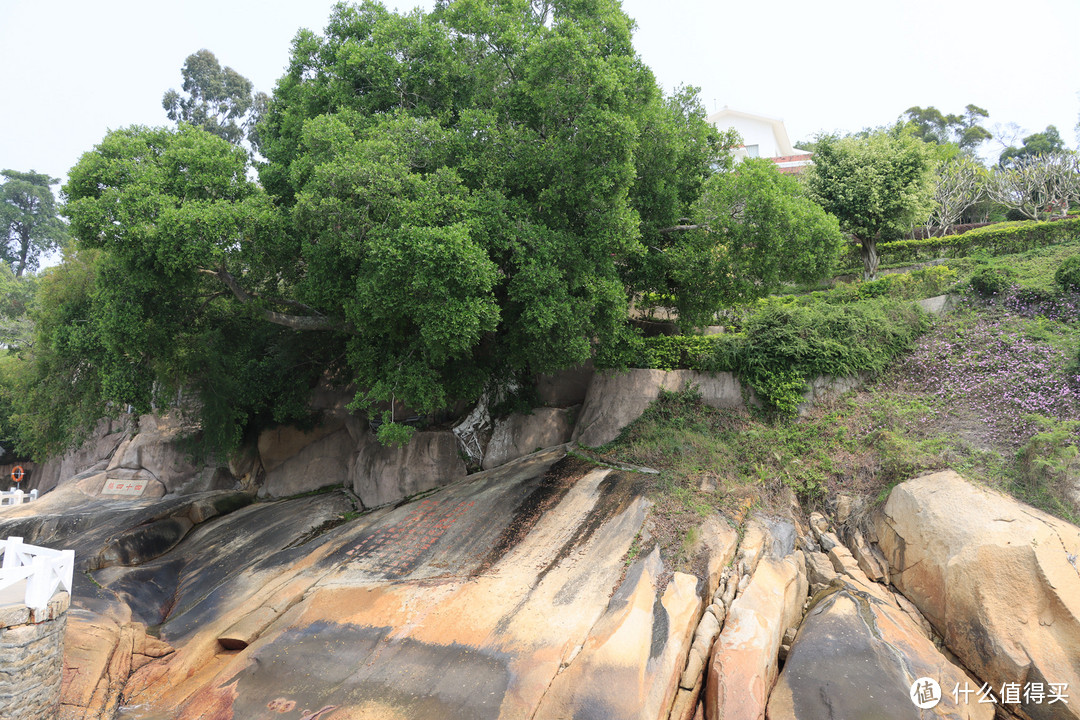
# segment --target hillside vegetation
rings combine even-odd
[[[932,319],[924,316],[926,330],[860,389],[812,409],[803,417],[770,409],[747,412],[713,409],[702,404],[693,389],[665,394],[600,454],[608,460],[649,466],[661,471],[654,485],[660,540],[676,553],[687,541],[700,517],[717,508],[736,516],[749,505],[772,506],[786,502],[788,488],[809,508],[831,505],[839,494],[861,495],[872,503],[883,499],[892,485],[927,471],[951,467],[971,479],[989,484],[1074,523],[1078,521],[1076,444],[1080,423],[1080,369],[1078,365],[1080,297],[1054,278],[1080,254],[1080,242],[1076,238],[1058,245],[995,258],[983,253],[953,260],[934,269],[940,276],[952,278],[953,311]],[[834,302],[855,310],[860,292],[873,291],[874,283],[857,283],[807,295],[770,298],[742,311],[751,319],[783,307],[825,308]],[[898,289],[912,286],[912,275],[887,277]]]

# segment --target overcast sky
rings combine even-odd
[[[1080,114],[1080,0],[1030,0],[1025,4],[995,0],[684,0],[627,0],[622,6],[637,23],[635,46],[666,90],[683,83],[699,86],[708,111],[727,106],[784,119],[793,142],[823,130],[849,131],[893,122],[907,107],[934,105],[944,112],[960,113],[969,102],[989,110],[989,125],[1016,123],[1029,133],[1055,124],[1070,147],[1077,147],[1076,125]],[[0,168],[33,169],[60,177],[110,129],[133,124],[167,124],[160,98],[166,89],[181,86],[180,69],[187,55],[204,47],[269,93],[287,63],[290,41],[300,27],[322,30],[333,4],[328,0],[188,0],[176,3],[123,0],[0,0]],[[390,7],[411,8],[413,3],[390,3]]]

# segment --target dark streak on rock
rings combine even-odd
[[[473,576],[485,573],[526,537],[545,512],[556,506],[579,479],[596,466],[577,458],[566,456],[550,467],[536,487],[524,497],[515,509],[513,518],[503,530],[487,554],[473,572]]]

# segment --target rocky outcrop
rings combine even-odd
[[[343,423],[332,423],[306,433],[287,426],[262,433],[259,443],[261,461],[266,474],[259,492],[262,497],[284,497],[330,486],[342,487],[349,484],[351,479],[348,472],[350,460],[356,449],[356,443]]]
[[[665,720],[678,688],[678,684],[702,606],[702,599],[697,593],[698,577],[676,572],[664,589],[661,584],[664,568],[657,549],[632,567],[622,585],[612,598],[605,613],[593,627],[578,653],[564,670],[554,678],[535,715],[540,718],[587,717],[618,719]]]
[[[703,403],[715,407],[743,407],[742,387],[732,373],[723,372],[712,375],[686,370],[670,371],[635,369],[626,371],[600,371],[593,376],[573,437],[574,442],[593,447],[603,445],[614,440],[622,429],[638,418],[659,395],[660,390],[681,391],[689,384],[695,386],[701,394]]]
[[[811,378],[807,382],[807,387],[803,394],[803,401],[797,406],[796,411],[799,416],[804,416],[808,414],[814,405],[837,398],[844,393],[863,386],[870,376],[869,372],[860,372],[854,375],[846,376],[823,375]]]
[[[877,540],[888,562],[892,582],[913,602],[942,636],[947,646],[980,679],[1000,689],[1004,683],[1068,684],[1071,689],[1080,688],[1080,529],[990,490],[975,486],[950,470],[908,481],[894,488],[875,524]],[[1034,719],[1080,717],[1080,704],[1033,702],[1011,703],[1012,710]]]
[[[85,442],[78,447],[70,450],[61,457],[49,459],[38,468],[37,478],[31,478],[32,483],[31,487],[36,487],[41,492],[51,490],[62,482],[82,473],[105,470],[118,447],[129,437],[131,420],[128,416],[118,419],[103,419],[95,427]]]
[[[227,468],[214,462],[197,462],[192,460],[191,451],[183,442],[190,429],[185,427],[179,418],[172,416],[143,415],[138,420],[138,432],[122,442],[113,454],[106,468],[106,478],[129,481],[133,473],[142,472],[163,485],[167,493],[187,494],[208,491],[233,489],[235,482]]]
[[[786,521],[761,522],[753,521],[751,527],[758,539],[740,550],[741,561],[747,569],[754,568],[752,576],[731,605],[725,623],[714,648],[705,689],[705,717],[711,720],[755,720],[764,716],[769,694],[778,672],[778,654],[785,630],[798,625],[808,589],[802,552],[796,549],[794,527]]]
[[[372,435],[368,434],[360,442],[358,451],[350,458],[347,473],[353,490],[367,508],[376,507],[463,479],[467,471],[460,453],[456,437],[450,431],[421,431],[413,434],[407,444],[384,446]]]
[[[540,449],[546,449],[565,443],[570,439],[573,429],[573,424],[578,408],[557,408],[541,407],[534,408],[530,414],[514,414],[495,421],[493,432],[485,450],[482,465],[483,469],[491,469]]]
[[[557,407],[568,407],[582,404],[587,394],[589,385],[595,372],[591,359],[580,366],[570,368],[551,374],[539,374],[536,379],[535,388],[538,402],[544,406]]]
[[[767,717],[771,720],[814,720],[876,718],[904,719],[943,718],[991,720],[994,716],[993,705],[959,702],[951,693],[953,686],[972,682],[961,669],[949,662],[896,604],[866,591],[866,585],[842,576],[814,597],[789,651],[783,669],[768,700]],[[911,687],[920,678],[931,678],[940,685],[937,705],[924,711],[911,702]]]
[[[94,720],[113,717],[118,709],[125,686],[132,672],[159,658],[167,657],[174,649],[166,643],[147,634],[145,626],[140,623],[118,622],[112,619],[99,618],[89,621],[84,618],[73,620],[68,628],[64,658],[64,671],[59,720]]]

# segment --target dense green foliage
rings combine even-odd
[[[1015,273],[1008,268],[998,267],[982,267],[975,271],[969,280],[970,285],[976,292],[985,297],[990,297],[1002,294],[1010,288],[1015,279]]]
[[[910,348],[915,339],[928,327],[928,316],[911,303],[879,298],[842,304],[817,303],[808,305],[767,304],[744,320],[741,332],[707,336],[663,336],[638,340],[633,366],[660,369],[689,369],[705,372],[734,371],[747,381],[767,404],[776,409],[791,413],[801,400],[807,379],[822,375],[844,376],[883,370],[896,355]]]
[[[877,280],[856,282],[838,282],[832,288],[799,295],[777,295],[762,299],[759,305],[807,305],[822,302],[833,304],[848,303],[871,298],[885,297],[895,299],[917,300],[944,294],[957,280],[957,271],[945,265],[935,265],[911,271],[885,274]]]
[[[181,70],[183,81],[182,89],[186,96],[173,89],[168,90],[161,101],[169,119],[198,126],[209,132],[237,145],[247,137],[257,146],[257,134],[253,131],[267,103],[266,93],[253,93],[252,82],[230,67],[222,68],[215,55],[208,50],[203,49],[188,56]]]
[[[1080,292],[1080,255],[1073,255],[1062,262],[1055,272],[1054,276],[1055,284],[1065,292]]]
[[[899,238],[930,213],[933,188],[931,156],[924,142],[910,135],[899,126],[890,130],[873,131],[864,136],[838,137],[826,135],[819,137],[815,150],[814,163],[808,175],[810,193],[826,211],[839,218],[841,229],[851,234],[859,243],[863,261],[865,279],[875,279],[878,265],[877,243]]]
[[[43,281],[37,340],[21,375],[27,392],[16,413],[28,447],[41,454],[58,450],[101,414],[168,406],[182,395],[198,413],[208,447],[232,448],[251,424],[292,421],[304,416],[303,394],[320,379],[357,388],[354,407],[373,411],[394,400],[424,414],[482,397],[483,391],[585,361],[603,349],[624,347],[631,336],[626,314],[630,299],[652,291],[675,298],[688,325],[707,321],[723,304],[764,294],[784,278],[825,274],[836,255],[837,225],[768,163],[752,163],[730,173],[730,148],[738,139],[710,126],[692,88],[664,98],[630,43],[632,23],[614,0],[535,2],[527,0],[459,0],[401,16],[374,2],[337,6],[323,35],[303,30],[258,126],[259,184],[250,180],[251,166],[232,129],[246,105],[247,84],[207,52],[193,54],[184,68],[186,98],[168,93],[164,103],[180,122],[178,129],[127,128],[112,132],[72,169],[64,193],[78,250]],[[42,394],[70,386],[71,407],[54,408]]]
[[[990,255],[1003,255],[1051,245],[1063,242],[1080,235],[1080,219],[1071,218],[1050,222],[1023,221],[1003,223],[997,223],[952,236],[926,238],[922,240],[902,240],[878,245],[882,260],[891,265],[917,262],[939,258],[960,257],[977,252],[984,252]],[[844,263],[855,262],[854,256],[849,254]]]
[[[51,186],[60,181],[40,173],[3,170],[0,174],[5,180],[0,186],[0,225],[4,234],[3,243],[0,247],[0,258],[13,268],[17,277],[37,268],[41,256],[59,248],[67,237],[66,228],[58,216],[57,207]]]
[[[627,284],[638,292],[635,301],[639,308],[674,307],[684,328],[711,325],[718,310],[757,299],[775,291],[785,282],[814,283],[829,275],[841,253],[843,239],[835,219],[807,197],[802,183],[783,173],[768,159],[747,159],[731,169],[711,175],[698,188],[700,196],[691,203],[685,223],[653,231],[646,253],[633,263]]]
[[[778,289],[783,281],[810,282],[824,278],[834,266],[841,250],[842,237],[835,219],[806,197],[800,184],[790,176],[782,174],[774,163],[767,159],[746,159],[731,172],[713,175],[706,183],[701,197],[691,209],[696,228],[685,232],[689,237],[682,249],[672,247],[669,252],[681,260],[693,257],[679,266],[677,304],[680,321],[685,325],[707,325],[717,309],[754,300]]]
[[[1002,167],[1015,166],[1042,155],[1060,153],[1065,150],[1064,140],[1055,126],[1050,125],[1042,132],[1035,133],[1023,138],[1021,148],[1011,147],[1005,148],[999,156],[999,163]]]

